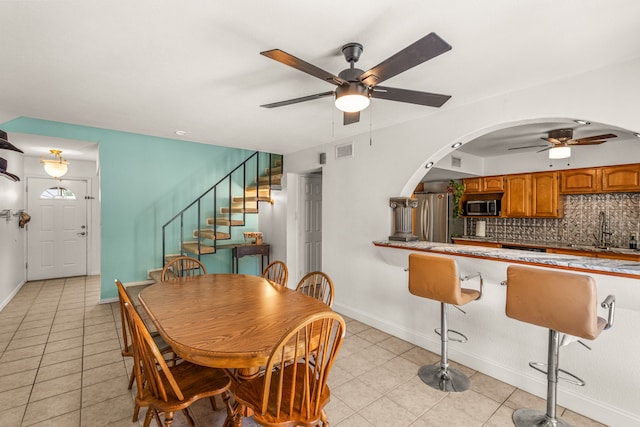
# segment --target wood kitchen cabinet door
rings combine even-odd
[[[494,192],[504,192],[504,176],[491,176],[489,177],[484,177],[482,183],[482,191],[491,193]]]
[[[560,194],[584,194],[595,193],[599,192],[601,171],[599,168],[586,168],[584,169],[579,169],[565,170],[561,172],[560,181]]]
[[[640,192],[640,164],[630,164],[632,165],[611,166],[602,168],[602,192]]]
[[[507,175],[505,178],[505,195],[503,198],[503,205],[504,215],[508,217],[526,217],[531,215],[531,174],[518,174],[516,175]]]
[[[482,192],[482,185],[483,179],[480,177],[476,178],[467,178],[463,179],[463,183],[465,188],[465,193],[478,193]]]
[[[531,217],[538,217],[556,218],[561,216],[560,201],[559,202],[558,185],[559,177],[558,172],[544,172],[531,174]]]

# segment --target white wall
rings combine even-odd
[[[18,227],[18,217],[11,215],[8,219],[0,218],[0,310],[6,305],[26,281],[25,254],[26,230]],[[25,209],[26,203],[23,190],[25,181],[23,155],[15,151],[0,149],[0,157],[7,159],[7,171],[19,177],[20,181],[14,182],[4,177],[0,177],[0,210],[10,209],[12,214],[21,209]]]
[[[578,118],[611,125],[638,132],[640,128],[639,106],[640,92],[637,77],[640,73],[640,59],[513,93],[501,95],[454,109],[444,109],[423,119],[373,132],[371,146],[368,134],[349,139],[355,142],[355,157],[337,160],[328,154],[323,170],[323,269],[333,278],[336,288],[334,307],[345,314],[364,320],[377,319],[376,326],[388,331],[406,330],[408,334],[422,334],[422,325],[412,322],[414,314],[405,308],[413,306],[406,285],[394,268],[383,262],[371,241],[386,239],[390,233],[391,213],[389,197],[408,196],[425,174],[425,164],[430,161],[437,162],[453,150],[449,147],[456,141],[467,142],[480,135],[521,121],[552,117]],[[318,152],[333,152],[333,145],[327,145],[285,156],[288,172],[297,173],[318,167]],[[640,420],[640,408],[627,404],[626,396],[636,390],[620,389],[598,397],[613,412],[627,412]],[[637,144],[630,148],[629,161],[640,162],[640,149]],[[288,233],[297,231],[288,227]],[[488,367],[492,360],[486,360]]]

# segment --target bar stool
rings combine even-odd
[[[547,398],[546,413],[530,409],[517,409],[512,416],[516,427],[550,426],[570,426],[566,422],[556,416],[557,386],[558,378],[576,385],[585,386],[584,381],[559,367],[559,354],[560,342],[559,333],[564,333],[563,342],[567,338],[581,338],[593,340],[604,330],[613,326],[615,306],[615,297],[610,294],[600,306],[609,310],[607,320],[597,315],[597,295],[595,281],[588,275],[546,270],[520,266],[508,266],[507,274],[506,315],[511,318],[549,329],[548,348],[548,363],[530,362],[531,367],[547,375]],[[558,377],[559,371],[571,378]]]
[[[409,255],[409,290],[413,295],[438,301],[441,303],[441,328],[434,330],[441,338],[441,358],[440,365],[425,365],[419,369],[418,374],[422,381],[434,389],[450,392],[461,392],[467,390],[470,385],[469,378],[462,372],[448,365],[448,341],[467,342],[468,338],[459,332],[452,330],[448,330],[447,305],[461,306],[482,297],[483,279],[480,273],[460,278],[455,260],[447,257],[413,253]],[[461,282],[479,276],[480,284],[480,290],[461,288]],[[449,338],[449,332],[461,337],[459,338]]]

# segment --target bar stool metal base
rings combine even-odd
[[[512,418],[516,427],[570,427],[572,425],[559,418],[551,419],[545,412],[529,409],[519,409],[514,412]]]
[[[435,389],[447,392],[462,392],[468,390],[470,387],[470,380],[465,374],[455,368],[449,367],[445,370],[440,365],[426,365],[419,368],[418,375],[424,383]]]

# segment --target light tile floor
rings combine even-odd
[[[99,305],[100,277],[93,276],[30,282],[25,284],[14,298],[0,313],[0,427],[35,426],[130,426],[133,406],[132,395],[127,389],[130,360],[121,357],[120,320],[118,303]],[[416,375],[419,366],[439,361],[437,355],[354,320],[347,319],[347,337],[330,376],[332,399],[327,408],[328,417],[334,427],[512,426],[511,415],[515,407],[546,408],[543,400],[464,366],[455,365],[471,376],[472,389],[463,393],[445,393],[433,390],[422,383]],[[225,416],[224,411],[213,412],[208,402],[200,401],[192,408],[199,426],[221,425]],[[603,425],[559,407],[558,414],[576,426],[599,426]],[[182,414],[177,414],[173,426],[180,427],[188,425]],[[256,426],[248,417],[243,423],[247,426]]]

